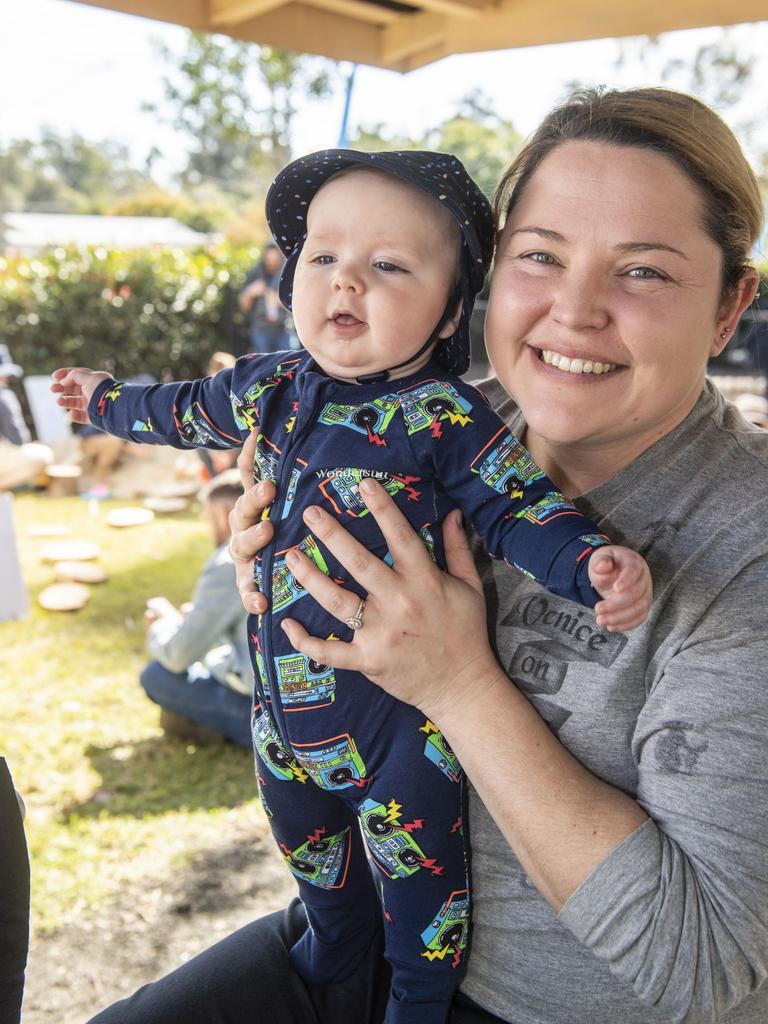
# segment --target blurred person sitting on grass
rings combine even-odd
[[[10,490],[23,485],[35,484],[45,468],[53,461],[53,454],[47,446],[32,441],[29,430],[25,422],[19,400],[9,385],[10,378],[22,376],[22,367],[13,362],[7,345],[0,345],[0,491]]]
[[[140,682],[146,693],[161,709],[161,724],[166,733],[201,743],[224,738],[251,749],[250,719],[253,675],[248,653],[246,618],[235,583],[234,567],[228,549],[229,531],[229,513],[243,489],[237,470],[227,470],[213,478],[200,493],[204,515],[209,525],[215,550],[203,567],[190,602],[177,609],[164,597],[151,598],[147,603],[144,621],[151,660],[142,671]]]

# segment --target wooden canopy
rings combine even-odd
[[[678,29],[768,20],[768,0],[732,0],[727,5],[720,0],[629,0],[429,0],[78,0],[91,5],[181,25],[200,31],[224,33],[237,39],[403,71],[410,70],[454,53],[500,49],[588,39],[658,33]]]

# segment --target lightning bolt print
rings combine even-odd
[[[418,500],[421,496],[421,492],[415,489],[412,485],[413,483],[418,481],[419,477],[410,476],[400,477],[396,476],[393,478],[399,480],[402,484],[409,499],[410,500]]]
[[[410,823],[404,823],[402,826],[403,829],[409,833],[411,833],[415,830],[423,829],[423,819],[416,819]]]
[[[437,959],[442,960],[452,951],[453,946],[447,946],[437,950],[432,951],[426,950],[420,955],[430,961],[433,961]]]
[[[388,443],[386,439],[382,438],[379,434],[373,433],[369,427],[366,428],[369,443],[375,444],[380,447],[387,447]]]
[[[385,819],[386,822],[396,824],[398,823],[402,806],[392,799],[387,806],[388,813]]]
[[[444,415],[452,425],[464,426],[473,421],[471,417],[465,414],[459,413],[455,413],[449,410],[446,410]]]

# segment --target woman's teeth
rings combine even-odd
[[[616,369],[617,364],[597,362],[576,358],[571,359],[552,351],[542,349],[541,354],[542,361],[553,366],[562,371],[574,374],[604,374]]]

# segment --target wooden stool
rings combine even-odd
[[[78,487],[82,472],[80,466],[64,464],[53,464],[46,467],[45,473],[48,481],[47,492],[50,497],[67,497],[77,495]]]

